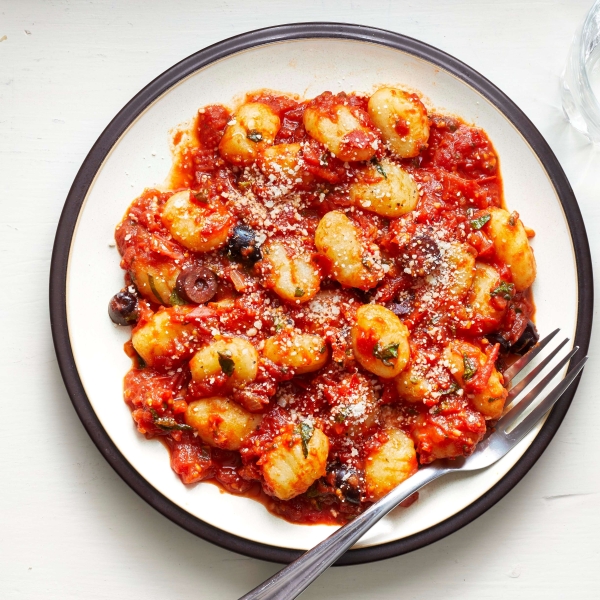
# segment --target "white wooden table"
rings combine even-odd
[[[0,303],[0,371],[2,415],[0,421],[0,597],[7,599],[236,598],[278,569],[275,565],[239,556],[206,543],[172,524],[137,497],[106,463],[87,436],[72,407],[60,377],[50,335],[47,286],[51,250],[56,226],[68,188],[91,145],[116,112],[143,86],[174,63],[205,46],[247,30],[289,22],[327,20],[360,23],[394,30],[431,43],[470,64],[504,90],[537,125],[559,158],[576,192],[588,229],[594,263],[600,255],[600,154],[564,122],[559,102],[558,79],[573,32],[592,0],[443,1],[421,0],[284,1],[184,0],[176,1],[0,0],[0,257],[3,286]],[[499,599],[600,598],[600,472],[597,453],[600,377],[597,333],[592,337],[591,358],[571,409],[549,449],[520,484],[484,516],[448,538],[412,554],[373,564],[329,570],[303,597],[339,599]]]

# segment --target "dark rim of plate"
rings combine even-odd
[[[541,161],[559,197],[570,228],[576,259],[578,283],[578,309],[576,333],[574,343],[580,347],[580,355],[587,353],[591,332],[593,309],[593,278],[590,252],[584,224],[577,202],[567,178],[556,157],[536,127],[508,97],[482,75],[455,58],[427,44],[397,33],[360,25],[315,22],[275,26],[253,31],[233,37],[208,47],[179,62],[151,82],[130,101],[107,126],[86,157],[71,187],[58,225],[52,256],[50,276],[50,315],[54,344],[62,376],[76,411],[93,441],[109,463],[128,485],[148,503],[178,525],[208,541],[241,554],[269,561],[289,563],[303,552],[254,542],[223,531],[204,522],[172,503],[138,473],[116,447],[100,423],[86,395],[77,371],[68,333],[66,301],[67,268],[72,239],[80,210],[92,181],[112,147],[138,115],[149,105],[178,82],[206,65],[249,48],[282,41],[312,38],[339,38],[384,45],[418,57],[439,66],[462,80],[492,102],[517,128]],[[522,457],[502,479],[480,498],[455,515],[428,529],[397,541],[349,551],[338,560],[337,565],[360,564],[396,556],[421,548],[458,530],[478,517],[494,505],[517,484],[539,458],[557,431],[571,403],[578,383],[578,379],[556,405],[536,438]]]

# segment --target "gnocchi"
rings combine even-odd
[[[419,191],[413,177],[398,165],[388,160],[383,160],[370,165],[358,181],[352,184],[349,191],[351,200],[355,206],[359,206],[382,216],[391,218],[400,216],[415,209],[419,199]]]
[[[269,105],[256,102],[250,102],[242,105],[229,123],[219,144],[219,151],[221,156],[230,163],[236,165],[248,165],[255,161],[262,146],[272,144],[280,128],[280,119]]]
[[[517,291],[524,291],[532,285],[536,277],[536,264],[532,249],[529,244],[528,238],[524,226],[516,213],[510,213],[504,209],[498,208],[490,208],[489,213],[491,218],[486,226],[492,239],[496,255],[509,266],[511,272],[514,285]]]
[[[162,221],[174,239],[190,250],[202,253],[221,247],[226,243],[234,220],[221,200],[214,199],[210,202],[200,201],[195,201],[191,190],[185,190],[172,195],[163,208]]]
[[[153,367],[170,366],[183,362],[193,350],[196,328],[195,324],[186,324],[181,322],[181,318],[190,310],[183,307],[173,307],[167,308],[163,307],[153,314],[149,320],[135,328],[132,333],[132,344],[138,355],[142,358],[146,365]]]
[[[213,397],[191,402],[188,406],[185,415],[186,424],[194,428],[202,440],[210,446],[227,450],[239,450],[244,439],[259,426],[263,415],[252,414],[231,400],[225,397]]]
[[[322,144],[336,157],[343,161],[357,161],[370,160],[374,156],[378,146],[378,138],[372,129],[365,125],[365,116],[361,119],[360,109],[348,106],[343,100],[332,96],[318,98],[321,102],[315,101],[306,108],[303,119],[307,133],[313,138]]]
[[[320,221],[315,234],[315,244],[320,253],[326,257],[331,263],[331,271],[332,277],[344,286],[368,290],[375,286],[384,274],[381,262],[381,256],[377,246],[362,239],[359,230],[345,214],[339,211],[330,211]]]
[[[405,480],[412,476],[417,470],[417,457],[412,439],[400,429],[389,429],[385,431],[389,439],[368,456],[365,468],[365,478],[367,494],[370,500],[377,501]]]
[[[115,326],[133,327],[126,351],[133,361],[124,383],[124,396],[140,434],[165,439],[173,470],[185,485],[212,478],[226,491],[259,497],[272,513],[297,523],[344,524],[424,465],[439,459],[469,456],[502,414],[507,398],[502,369],[537,343],[531,288],[536,270],[529,230],[503,204],[501,162],[486,133],[461,119],[426,108],[418,95],[388,84],[372,94],[325,92],[312,100],[264,89],[248,93],[235,109],[218,104],[200,107],[196,118],[172,130],[173,168],[161,189],[145,189],[132,203],[114,233],[126,280],[109,302],[108,313]]]
[[[426,146],[429,138],[429,122],[426,109],[416,94],[411,94],[395,88],[384,87],[373,94],[369,100],[368,108],[369,116],[381,132],[383,138],[394,155],[399,158],[407,158],[417,156],[422,148]]]
[[[267,339],[264,345],[263,355],[277,365],[293,369],[297,375],[316,371],[325,365],[329,359],[329,350],[325,341],[321,336],[312,334],[283,331]]]
[[[197,352],[190,361],[190,366],[192,377],[195,381],[205,381],[223,374],[226,378],[226,384],[224,390],[243,387],[256,379],[258,370],[258,352],[251,343],[242,338],[231,338],[214,341]]]
[[[305,492],[310,487],[312,483],[325,474],[329,445],[328,437],[319,429],[308,424],[301,424],[296,428],[276,437],[273,442],[271,448],[266,454],[261,465],[265,490],[270,494],[282,500],[287,500]]]
[[[487,358],[479,348],[467,342],[456,341],[448,345],[444,352],[444,358],[454,377],[463,389],[467,382],[472,379],[487,362]],[[488,419],[497,419],[501,416],[508,393],[504,387],[502,375],[493,367],[486,382],[481,389],[468,393],[469,398],[477,410]]]
[[[408,329],[393,312],[378,304],[368,304],[360,307],[357,312],[357,321],[351,332],[353,349],[356,360],[367,370],[383,378],[392,378],[398,375],[406,366],[410,357],[410,351],[408,339],[409,335]]]
[[[297,304],[308,302],[316,295],[320,288],[321,277],[319,269],[312,259],[311,255],[305,251],[299,250],[288,243],[274,241],[266,243],[263,247],[263,260],[262,267],[267,277],[266,283],[283,299]]]

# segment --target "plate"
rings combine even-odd
[[[537,233],[533,243],[539,268],[534,290],[537,303],[537,323],[542,336],[558,326],[587,352],[592,320],[592,269],[585,229],[575,197],[555,156],[531,122],[504,94],[473,69],[431,46],[395,33],[362,26],[328,23],[311,23],[272,27],[234,37],[198,52],[166,71],[135,96],[106,128],[86,158],[72,186],[59,223],[52,258],[50,293],[52,330],[60,368],[71,399],[88,433],[111,465],[138,494],[167,517],[193,533],[226,548],[261,559],[288,562],[327,536],[333,528],[292,524],[275,517],[256,501],[222,493],[214,484],[184,486],[170,468],[167,450],[159,441],[148,441],[137,432],[122,397],[122,380],[131,363],[122,350],[130,330],[114,328],[106,314],[107,300],[123,285],[118,252],[110,245],[115,227],[131,201],[145,188],[163,182],[171,166],[168,130],[191,118],[199,107],[211,103],[228,103],[252,89],[271,88],[311,97],[323,91],[373,91],[378,84],[400,84],[420,91],[438,111],[457,114],[487,131],[499,154],[507,204]],[[475,474],[454,474],[423,489],[418,502],[408,509],[397,509],[368,533],[338,564],[368,562],[408,552],[437,540],[473,520],[498,501],[522,478],[548,445],[566,413],[574,393],[574,387],[558,403],[544,424],[531,433],[515,450],[491,468]]]

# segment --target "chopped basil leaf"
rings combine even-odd
[[[157,290],[155,286],[153,275],[147,274],[149,285],[153,294],[158,301],[159,303],[164,304],[163,300]]]
[[[446,389],[441,391],[440,394],[443,395],[453,394],[459,390],[459,386],[456,382],[452,382],[449,388]]]
[[[339,423],[340,423],[344,422],[351,412],[351,407],[349,406],[345,406],[341,408],[341,409],[335,416],[335,421]]]
[[[251,186],[253,184],[249,181],[240,181],[239,183],[238,181],[238,186],[242,188],[247,188]]]
[[[256,143],[262,141],[263,137],[261,133],[256,130],[252,130],[248,132],[247,137],[247,138]]]
[[[177,292],[176,289],[173,289],[170,296],[169,301],[170,304],[174,306],[177,305],[184,305],[186,304],[185,300],[182,299]]]
[[[511,300],[514,294],[514,284],[502,281],[500,285],[490,292],[490,296],[496,296],[500,295],[502,297],[507,300]]]
[[[370,162],[375,166],[376,171],[386,179],[387,179],[387,175],[383,167],[377,157],[373,157]]]
[[[297,430],[300,435],[302,443],[303,456],[307,459],[309,450],[308,445],[314,433],[314,429],[312,425],[306,422],[302,422],[298,427]]]
[[[186,424],[182,424],[177,422],[173,417],[159,417],[158,413],[153,409],[151,407],[150,411],[152,415],[153,419],[153,423],[160,428],[167,431],[177,430],[182,431],[194,431],[194,428]]]
[[[503,399],[500,397],[490,397],[492,398],[488,398],[488,403],[490,403]]]
[[[320,157],[319,159],[319,163],[323,166],[328,166],[329,162],[329,156],[328,152],[324,152]]]
[[[490,214],[485,214],[471,221],[471,227],[476,230],[478,230],[482,228],[491,218]]]
[[[304,296],[305,293],[304,290],[298,287],[295,289],[294,296],[296,297],[300,297]]]
[[[324,354],[325,353],[327,348],[326,347],[324,344],[320,349],[320,354]]]
[[[394,344],[390,344],[384,348],[380,346],[378,341],[373,349],[373,354],[376,358],[381,360],[385,366],[394,366],[390,359],[398,357],[398,351],[399,343]]]
[[[477,372],[477,366],[474,360],[467,355],[468,354],[463,354],[463,359],[464,371],[463,378],[465,381],[471,379]]]
[[[226,353],[218,351],[218,360],[223,373],[229,377],[233,375],[235,368],[235,362],[233,361],[229,352]]]

